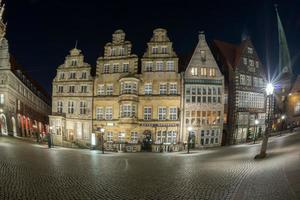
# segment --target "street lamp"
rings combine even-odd
[[[100,128],[101,138],[101,144],[102,154],[104,154],[104,133],[105,129],[104,128]]]
[[[266,153],[268,141],[268,138],[271,131],[272,122],[271,118],[272,114],[272,110],[273,98],[274,87],[272,83],[268,83],[266,86],[266,92],[267,100],[268,110],[268,114],[266,126],[265,134],[263,134],[263,139],[260,154],[254,157],[257,158],[264,158],[266,157]]]
[[[283,115],[281,117],[281,127],[282,131],[281,129],[282,132],[284,129],[284,125],[286,117],[287,116]],[[280,136],[281,134],[281,133],[280,131]]]
[[[191,127],[192,126],[188,127],[188,150],[187,152],[189,155],[190,151],[190,145],[191,135],[191,131],[194,129]]]
[[[259,123],[259,120],[257,119],[255,119],[255,130],[253,140],[254,145],[256,140],[257,134],[257,127]]]

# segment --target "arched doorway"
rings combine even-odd
[[[0,114],[0,131],[2,135],[8,135],[7,128],[6,118],[4,114]]]
[[[13,136],[17,136],[17,132],[16,121],[14,117],[12,117],[12,124]]]
[[[147,130],[144,132],[144,138],[142,144],[142,150],[145,151],[151,151],[152,149],[152,140],[151,131]]]

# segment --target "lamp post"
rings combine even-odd
[[[105,129],[104,128],[100,128],[101,138],[101,144],[102,154],[104,154],[104,133]]]
[[[268,138],[271,131],[272,122],[271,118],[272,114],[272,110],[273,98],[274,87],[272,83],[268,83],[266,86],[266,91],[268,106],[268,114],[266,127],[265,134],[263,134],[263,139],[260,154],[255,156],[255,158],[264,158],[266,157],[266,153],[268,141]]]
[[[191,131],[194,129],[192,127],[188,127],[188,151],[187,152],[189,155],[190,151],[190,145],[191,135]]]
[[[284,125],[286,116],[284,115],[282,115],[281,118],[281,126],[280,137],[282,133],[282,132],[284,129]]]
[[[255,130],[253,138],[253,142],[255,145],[257,134],[257,127],[259,123],[259,120],[257,119],[255,119]]]

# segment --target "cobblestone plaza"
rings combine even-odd
[[[103,155],[98,151],[71,149],[56,147],[50,150],[44,146],[7,137],[0,137],[0,199],[273,199],[280,199],[284,200],[300,198],[300,161],[299,156],[300,132],[277,137],[270,138],[268,159],[254,161],[253,157],[259,152],[260,144],[246,144],[227,147],[220,147],[207,150],[195,151],[188,155],[182,152],[170,153],[107,153]]]

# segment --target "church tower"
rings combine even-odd
[[[2,0],[0,0],[0,69],[10,69],[10,64],[9,47],[8,42],[6,38],[5,39],[6,29],[7,24],[3,22],[3,16],[5,8],[5,4],[2,4]]]

